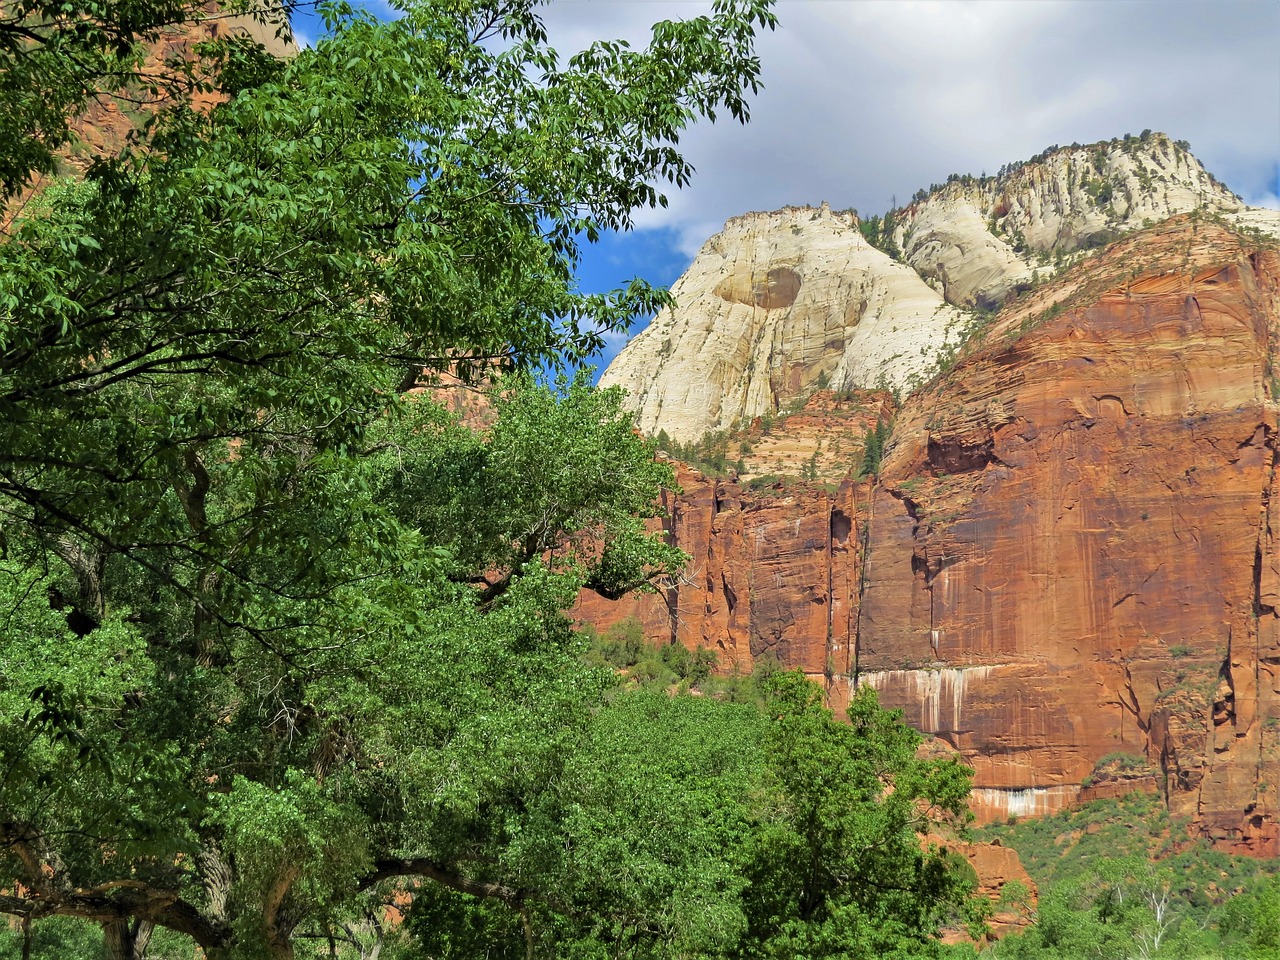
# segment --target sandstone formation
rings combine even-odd
[[[641,430],[655,434],[663,428],[676,440],[686,441],[775,410],[825,384],[837,389],[881,385],[904,386],[931,370],[941,349],[958,338],[965,316],[952,308],[908,266],[895,261],[863,240],[854,214],[833,213],[826,204],[820,208],[792,208],[737,217],[706,243],[690,267],[672,288],[677,307],[662,312],[619,355],[601,377],[600,384],[626,387]]]
[[[1098,758],[1117,750],[1148,757],[1168,776],[1173,811],[1194,816],[1214,838],[1274,852],[1276,841],[1276,731],[1266,720],[1280,716],[1275,668],[1280,662],[1271,580],[1277,560],[1269,519],[1276,409],[1270,398],[1272,339],[1280,314],[1280,263],[1274,253],[1249,251],[1219,227],[1183,219],[1121,244],[1068,287],[1052,288],[1006,316],[990,335],[990,345],[904,409],[899,436],[876,494],[859,647],[859,673],[924,726],[972,758],[980,799],[996,814],[1046,811],[1071,800]]]
[[[684,467],[676,476],[682,493],[667,496],[667,529],[672,540],[694,556],[679,583],[663,595],[631,595],[614,602],[585,592],[580,599],[577,616],[602,628],[627,618],[639,619],[649,637],[717,651],[720,668],[750,671],[758,657],[773,656],[785,667],[802,669],[815,676],[846,676],[854,669],[853,641],[856,625],[862,548],[852,518],[866,511],[869,485],[846,482],[834,492],[801,484],[781,484],[757,494],[732,481],[715,479]]]
[[[756,493],[735,482],[686,473],[669,504],[669,535],[694,557],[686,578],[663,597],[583,602],[581,616],[601,624],[636,615],[653,638],[718,649],[723,667],[748,665],[767,653],[824,681],[837,708],[856,684],[871,684],[914,725],[960,752],[975,769],[974,808],[982,819],[1049,812],[1076,800],[1099,760],[1117,752],[1145,759],[1174,813],[1188,816],[1224,850],[1280,854],[1280,546],[1275,450],[1280,373],[1273,368],[1274,340],[1280,320],[1280,254],[1197,215],[1182,217],[1129,238],[1008,308],[952,371],[905,401],[878,482],[847,480],[836,490],[792,483]]]
[[[860,468],[866,434],[880,423],[891,423],[898,407],[893,395],[887,391],[816,391],[794,412],[784,416],[780,424],[756,417],[748,427],[725,438],[727,457],[740,463],[739,477],[753,487],[768,485],[771,478],[810,474],[810,479],[836,485]]]
[[[1232,212],[1243,209],[1240,200],[1207,172],[1184,146],[1157,134],[1052,150],[1044,156],[991,177],[955,179],[895,215],[895,239],[907,262],[926,278],[936,282],[950,303],[988,307],[999,305],[1011,291],[1050,271],[1050,259],[1103,245],[1122,234],[1192,210]]]

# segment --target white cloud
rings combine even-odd
[[[1280,195],[1275,192],[1268,192],[1244,197],[1245,202],[1251,206],[1265,208],[1275,210],[1280,210]]]
[[[1087,142],[1151,128],[1188,141],[1202,163],[1248,200],[1275,199],[1280,137],[1280,4],[1237,0],[1174,2],[1050,0],[779,0],[780,29],[759,39],[766,88],[755,101],[751,125],[701,124],[684,136],[682,145],[698,170],[692,186],[672,196],[669,209],[640,213],[639,226],[673,228],[690,254],[728,217],[750,210],[826,201],[875,213],[953,172],[992,173],[1005,162],[1026,158],[1053,143]],[[710,4],[643,0],[555,0],[546,10],[553,44],[566,53],[598,37],[619,35],[639,44],[652,20],[703,13]]]

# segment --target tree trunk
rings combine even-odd
[[[118,919],[103,924],[105,944],[109,960],[144,960],[147,948],[154,929],[153,922],[137,919]]]

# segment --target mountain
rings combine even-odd
[[[918,194],[909,207],[861,222],[854,213],[799,207],[735,217],[705,245],[672,290],[677,305],[662,312],[620,353],[601,376],[600,384],[624,386],[641,429],[685,442],[781,409],[823,387],[914,389],[948,363],[958,345],[991,310],[1041,284],[1125,234],[1193,209],[1280,233],[1280,222],[1271,211],[1252,211],[1202,167],[1184,146],[1159,133],[1087,145],[1056,148],[986,178],[959,176]]]
[[[1206,171],[1185,146],[1158,132],[1082,146],[1053,147],[1027,162],[1011,164],[994,177],[954,176],[897,215],[891,233],[906,262],[927,279],[935,282],[950,303],[991,308],[999,305],[1011,292],[1031,284],[1071,255],[1103,245],[1131,231],[1195,209],[1230,214],[1243,210],[1242,201]]]
[[[728,221],[723,231],[707,241],[688,270],[672,288],[677,308],[664,311],[622,351],[601,377],[601,385],[621,385],[627,390],[641,429],[687,441],[779,408],[825,384],[906,387],[930,370],[940,346],[957,343],[968,317],[950,306],[909,265],[896,261],[863,239],[855,214],[833,212],[826,204],[820,208],[787,208],[769,213],[751,213]]]
[[[778,466],[750,462],[720,478],[684,466],[665,521],[671,539],[694,557],[684,579],[665,594],[615,602],[583,597],[579,615],[601,627],[634,616],[652,638],[719,651],[721,666],[749,670],[763,656],[794,666],[823,682],[837,707],[859,683],[975,768],[973,807],[982,820],[1050,812],[1124,781],[1158,792],[1220,849],[1266,856],[1280,855],[1280,248],[1276,214],[1230,206],[1225,191],[1183,214],[1135,230],[1104,248],[1091,248],[1092,218],[1059,219],[1041,211],[1019,229],[1030,245],[1053,235],[1064,264],[1014,299],[902,402],[878,473],[858,480],[855,468],[863,460],[853,438],[894,411],[878,394],[819,393],[793,415],[813,441],[789,450],[791,479],[751,483],[741,478]],[[931,203],[952,202],[978,188],[954,183],[918,202],[893,229],[908,252]],[[675,351],[685,324],[679,310],[667,318],[674,361],[713,380],[713,369]],[[802,368],[836,371],[845,341],[832,337],[826,356],[807,354]],[[797,480],[808,454],[827,439],[820,475],[839,484]],[[727,438],[755,457],[765,435],[759,420]],[[721,247],[723,262],[770,262],[755,251],[772,249],[756,234],[748,252]],[[664,365],[654,365],[646,397],[663,395]],[[806,215],[753,215],[758,224],[788,223]],[[770,424],[768,436],[789,437],[791,415]],[[1039,183],[1030,163],[1002,176]],[[1011,224],[1032,206],[1012,203],[1002,216]]]

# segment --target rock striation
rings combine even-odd
[[[1117,751],[1148,758],[1168,777],[1169,804],[1226,845],[1276,853],[1280,652],[1272,584],[1279,559],[1272,534],[1276,406],[1271,398],[1273,342],[1280,315],[1280,260],[1273,251],[1250,250],[1220,227],[1184,217],[1117,245],[1102,261],[1004,315],[981,349],[935,387],[907,403],[873,503],[858,660],[860,682],[875,683],[894,706],[971,758],[979,799],[995,815],[1042,812],[1071,801],[1099,758]]]
[[[682,465],[677,474],[681,494],[667,494],[665,524],[670,539],[693,556],[680,581],[663,595],[641,594],[610,601],[585,591],[580,598],[576,616],[603,629],[628,617],[640,621],[651,639],[716,650],[721,668],[749,672],[760,657],[774,657],[786,668],[797,668],[820,678],[849,675],[855,665],[853,646],[858,612],[862,545],[852,519],[868,509],[870,485],[846,482],[833,492],[821,487],[784,483],[756,493],[734,481],[709,477]]]
[[[722,666],[745,668],[767,654],[824,682],[837,708],[858,684],[871,685],[912,724],[964,756],[975,770],[974,808],[982,819],[1048,813],[1076,800],[1102,760],[1120,753],[1145,762],[1173,812],[1188,817],[1224,850],[1280,855],[1280,484],[1276,468],[1280,251],[1197,214],[1184,216],[1132,236],[1008,307],[956,367],[904,402],[879,477],[828,488],[786,483],[757,493],[734,481],[682,473],[683,494],[669,496],[668,534],[694,557],[686,578],[663,596],[620,601],[584,600],[580,615],[601,625],[635,615],[653,638],[718,649]]]
[[[627,389],[640,428],[649,434],[664,430],[674,439],[685,442],[781,408],[821,386],[841,388],[906,385],[923,377],[936,363],[939,352],[958,340],[966,316],[949,305],[910,268],[870,245],[861,235],[855,214],[834,212],[826,204],[819,208],[797,207],[736,217],[707,242],[672,290],[677,306],[663,311],[619,355],[599,379],[602,386],[619,385]]]

